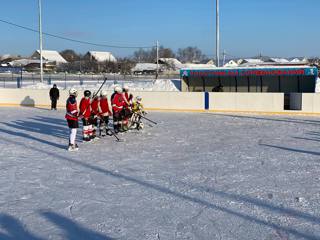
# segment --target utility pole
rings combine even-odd
[[[158,78],[159,72],[159,41],[157,41],[156,46],[157,60],[157,65],[156,76],[156,80]]]
[[[40,82],[43,82],[43,62],[42,47],[43,49],[42,42],[42,11],[41,0],[38,0],[39,10],[39,37],[40,53]]]
[[[223,67],[225,65],[226,55],[226,51],[224,49],[223,54]]]
[[[219,11],[219,0],[216,0],[216,64],[218,68],[220,65],[220,28],[219,30],[220,26]]]

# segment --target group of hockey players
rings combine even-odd
[[[116,86],[110,100],[111,100],[111,110],[106,90],[102,90],[100,94],[94,92],[93,95],[90,90],[85,90],[82,98],[78,107],[76,98],[78,94],[77,90],[72,87],[69,91],[69,97],[66,104],[66,113],[65,117],[67,120],[70,131],[68,151],[74,151],[78,150],[78,146],[75,141],[77,132],[77,128],[79,128],[78,120],[81,119],[83,126],[83,142],[89,142],[101,137],[114,135],[120,132],[125,132],[131,129],[137,129],[139,130],[143,128],[143,124],[141,121],[141,117],[146,114],[146,113],[141,102],[142,98],[138,96],[134,99],[133,95],[129,93],[129,88],[125,85],[122,89],[120,86]],[[113,116],[113,129],[109,128],[109,121],[111,116]]]

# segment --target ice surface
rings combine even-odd
[[[52,112],[47,110],[28,108],[0,108],[0,185],[0,239],[133,239],[240,239],[320,239],[320,195],[319,191],[320,169],[320,119],[309,117],[222,115],[203,113],[169,113],[151,112],[147,116],[159,123],[152,128],[145,122],[145,129],[141,132],[133,131],[119,136],[126,141],[118,144],[111,136],[91,144],[79,143],[79,152],[66,152],[67,130],[63,111]]]

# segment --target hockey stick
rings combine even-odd
[[[95,95],[94,93],[93,98],[95,98],[98,94],[102,88],[105,83],[106,83],[107,79],[106,76],[103,82],[99,88],[97,92],[95,92]]]
[[[147,118],[140,114],[136,113],[137,115],[146,120],[156,125],[157,123],[158,125],[158,123],[151,120]]]
[[[97,92],[95,92],[95,94],[91,97],[94,98],[98,95],[98,94],[102,88],[105,83],[106,83],[107,79],[106,77],[103,82],[100,86]],[[84,113],[86,112],[91,105],[90,103],[85,110]],[[84,115],[83,113],[82,115]]]
[[[113,132],[110,128],[109,131],[113,134],[111,135],[115,137],[117,142],[124,142],[124,140],[119,138],[115,132]]]
[[[137,121],[129,120],[133,123],[140,124],[140,120],[141,122],[140,118],[139,121]],[[150,127],[154,127],[154,125],[149,124],[151,123],[145,123]],[[140,116],[136,113],[133,113],[133,116],[138,115],[136,116]]]

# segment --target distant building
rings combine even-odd
[[[117,62],[117,59],[113,56],[111,52],[106,52],[94,51],[90,51],[86,53],[85,58],[91,60],[91,61],[95,61],[99,63],[108,62]]]
[[[267,61],[269,62],[278,63],[282,64],[289,63],[289,60],[288,60],[284,58],[271,58]]]
[[[153,63],[137,63],[136,66],[131,69],[131,72],[134,74],[155,74],[157,71],[157,64]],[[163,68],[162,64],[159,64],[159,72],[161,72],[163,71],[162,67]]]
[[[213,64],[201,64],[189,63],[185,63],[187,64],[183,64],[183,68],[196,69],[213,69],[217,67]]]
[[[205,64],[211,65],[215,65],[215,64],[214,60],[210,60]]]
[[[54,62],[56,66],[57,65],[67,63],[67,61],[61,56],[59,52],[55,51],[47,50],[43,50],[42,53],[43,60],[50,62]],[[40,59],[40,50],[36,50],[32,55],[31,58],[34,59]]]
[[[6,54],[1,56],[0,57],[0,63],[6,65],[11,61],[18,59],[19,59],[19,57],[8,54]]]
[[[224,67],[238,67],[239,66],[237,62],[235,60],[231,60],[225,64]]]
[[[172,70],[181,70],[179,69],[183,68],[183,64],[178,60],[174,58],[159,58],[159,64],[163,64],[167,69]]]
[[[308,59],[306,58],[294,58],[289,61],[292,63],[302,63],[306,64],[309,63]]]
[[[27,71],[39,71],[40,69],[40,60],[38,59],[21,59],[17,60],[14,60],[8,63],[8,66],[13,67],[18,67],[22,68]],[[44,71],[54,71],[56,67],[56,62],[51,62],[44,60],[43,61]]]
[[[253,58],[251,59],[242,59],[238,60],[238,62],[237,63],[242,66],[258,66],[264,63],[264,61],[260,59]]]
[[[227,68],[203,69],[194,69],[186,68],[180,70],[181,82],[181,91],[198,92],[205,92],[216,91],[217,88],[223,88],[223,92],[251,92],[288,93],[311,93],[315,92],[315,88],[318,75],[318,69],[315,67],[294,65],[290,66],[286,65],[282,66],[278,66],[266,65],[268,66],[247,67]]]

